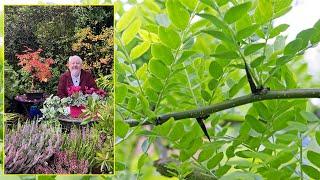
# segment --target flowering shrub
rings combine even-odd
[[[72,127],[69,134],[64,137],[64,142],[61,147],[63,151],[77,152],[77,158],[80,159],[84,159],[88,160],[90,168],[91,167],[93,167],[94,163],[94,159],[96,152],[102,148],[104,141],[104,139],[100,137],[100,134],[96,129],[87,127],[82,127],[81,129],[74,127]]]
[[[47,59],[40,57],[40,53],[44,50],[40,49],[36,50],[38,51],[34,51],[28,47],[27,46],[24,54],[16,54],[16,56],[19,60],[19,61],[18,65],[22,67],[23,70],[31,74],[32,78],[32,91],[34,87],[34,80],[37,80],[41,82],[46,82],[52,77],[51,68],[50,66],[55,62],[52,58],[47,58]]]
[[[74,152],[59,151],[54,153],[52,163],[50,164],[40,164],[36,165],[33,169],[33,173],[40,174],[83,174],[88,173],[88,161],[86,160],[80,160],[77,158],[77,154]]]
[[[28,122],[23,125],[18,125],[17,129],[10,130],[5,137],[5,156],[6,154],[5,163],[5,173],[26,174],[31,172],[32,168],[38,165],[46,165],[50,157],[57,151],[58,151],[62,143],[61,129],[56,127],[45,124],[41,124],[39,125],[35,122]]]
[[[61,151],[63,152],[59,152],[55,153],[54,158],[54,163],[56,167],[56,173],[61,174],[83,174],[88,173],[88,160],[80,160],[77,158],[77,154],[74,152],[69,152]]]
[[[83,65],[85,69],[90,69],[96,74],[102,73],[103,74],[111,74],[110,70],[112,66],[113,62],[113,46],[114,44],[113,39],[113,35],[114,31],[113,27],[108,28],[108,27],[102,29],[102,31],[97,35],[91,27],[87,27],[82,29],[79,29],[75,36],[76,40],[72,45],[72,50],[76,52],[81,56],[84,57]]]

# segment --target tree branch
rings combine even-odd
[[[197,118],[206,116],[211,114],[217,112],[235,107],[251,103],[265,100],[280,99],[284,99],[307,98],[320,98],[320,89],[291,89],[293,90],[272,91],[268,91],[262,94],[252,94],[236,98],[219,103],[208,106],[203,107],[196,109],[179,112],[170,113],[157,116],[156,118],[151,120],[156,122],[156,125],[160,125],[164,123],[171,118],[175,118],[173,119],[178,120],[189,118]],[[125,120],[131,127],[139,125],[139,121],[131,120]],[[148,121],[142,124],[144,125],[153,124]]]

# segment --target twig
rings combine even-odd
[[[174,118],[174,120],[178,120],[190,118],[196,118],[206,116],[211,114],[217,112],[235,107],[251,103],[265,100],[280,99],[284,99],[307,98],[320,98],[320,89],[291,89],[293,90],[272,91],[268,91],[262,94],[252,94],[236,98],[219,103],[208,106],[203,107],[196,109],[160,115],[149,121],[143,123],[142,125],[153,124],[150,122],[156,122],[156,126],[162,124],[169,120],[170,118]],[[132,120],[130,121],[125,121],[131,126],[137,126],[140,122]]]

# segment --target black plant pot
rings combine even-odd
[[[31,100],[38,99],[42,99],[44,97],[44,93],[42,92],[28,92],[30,93],[26,93],[27,99]]]

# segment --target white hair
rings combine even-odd
[[[82,60],[79,56],[75,55],[74,56],[70,56],[69,59],[68,63],[70,63],[72,59],[79,59],[81,64],[82,64]]]

